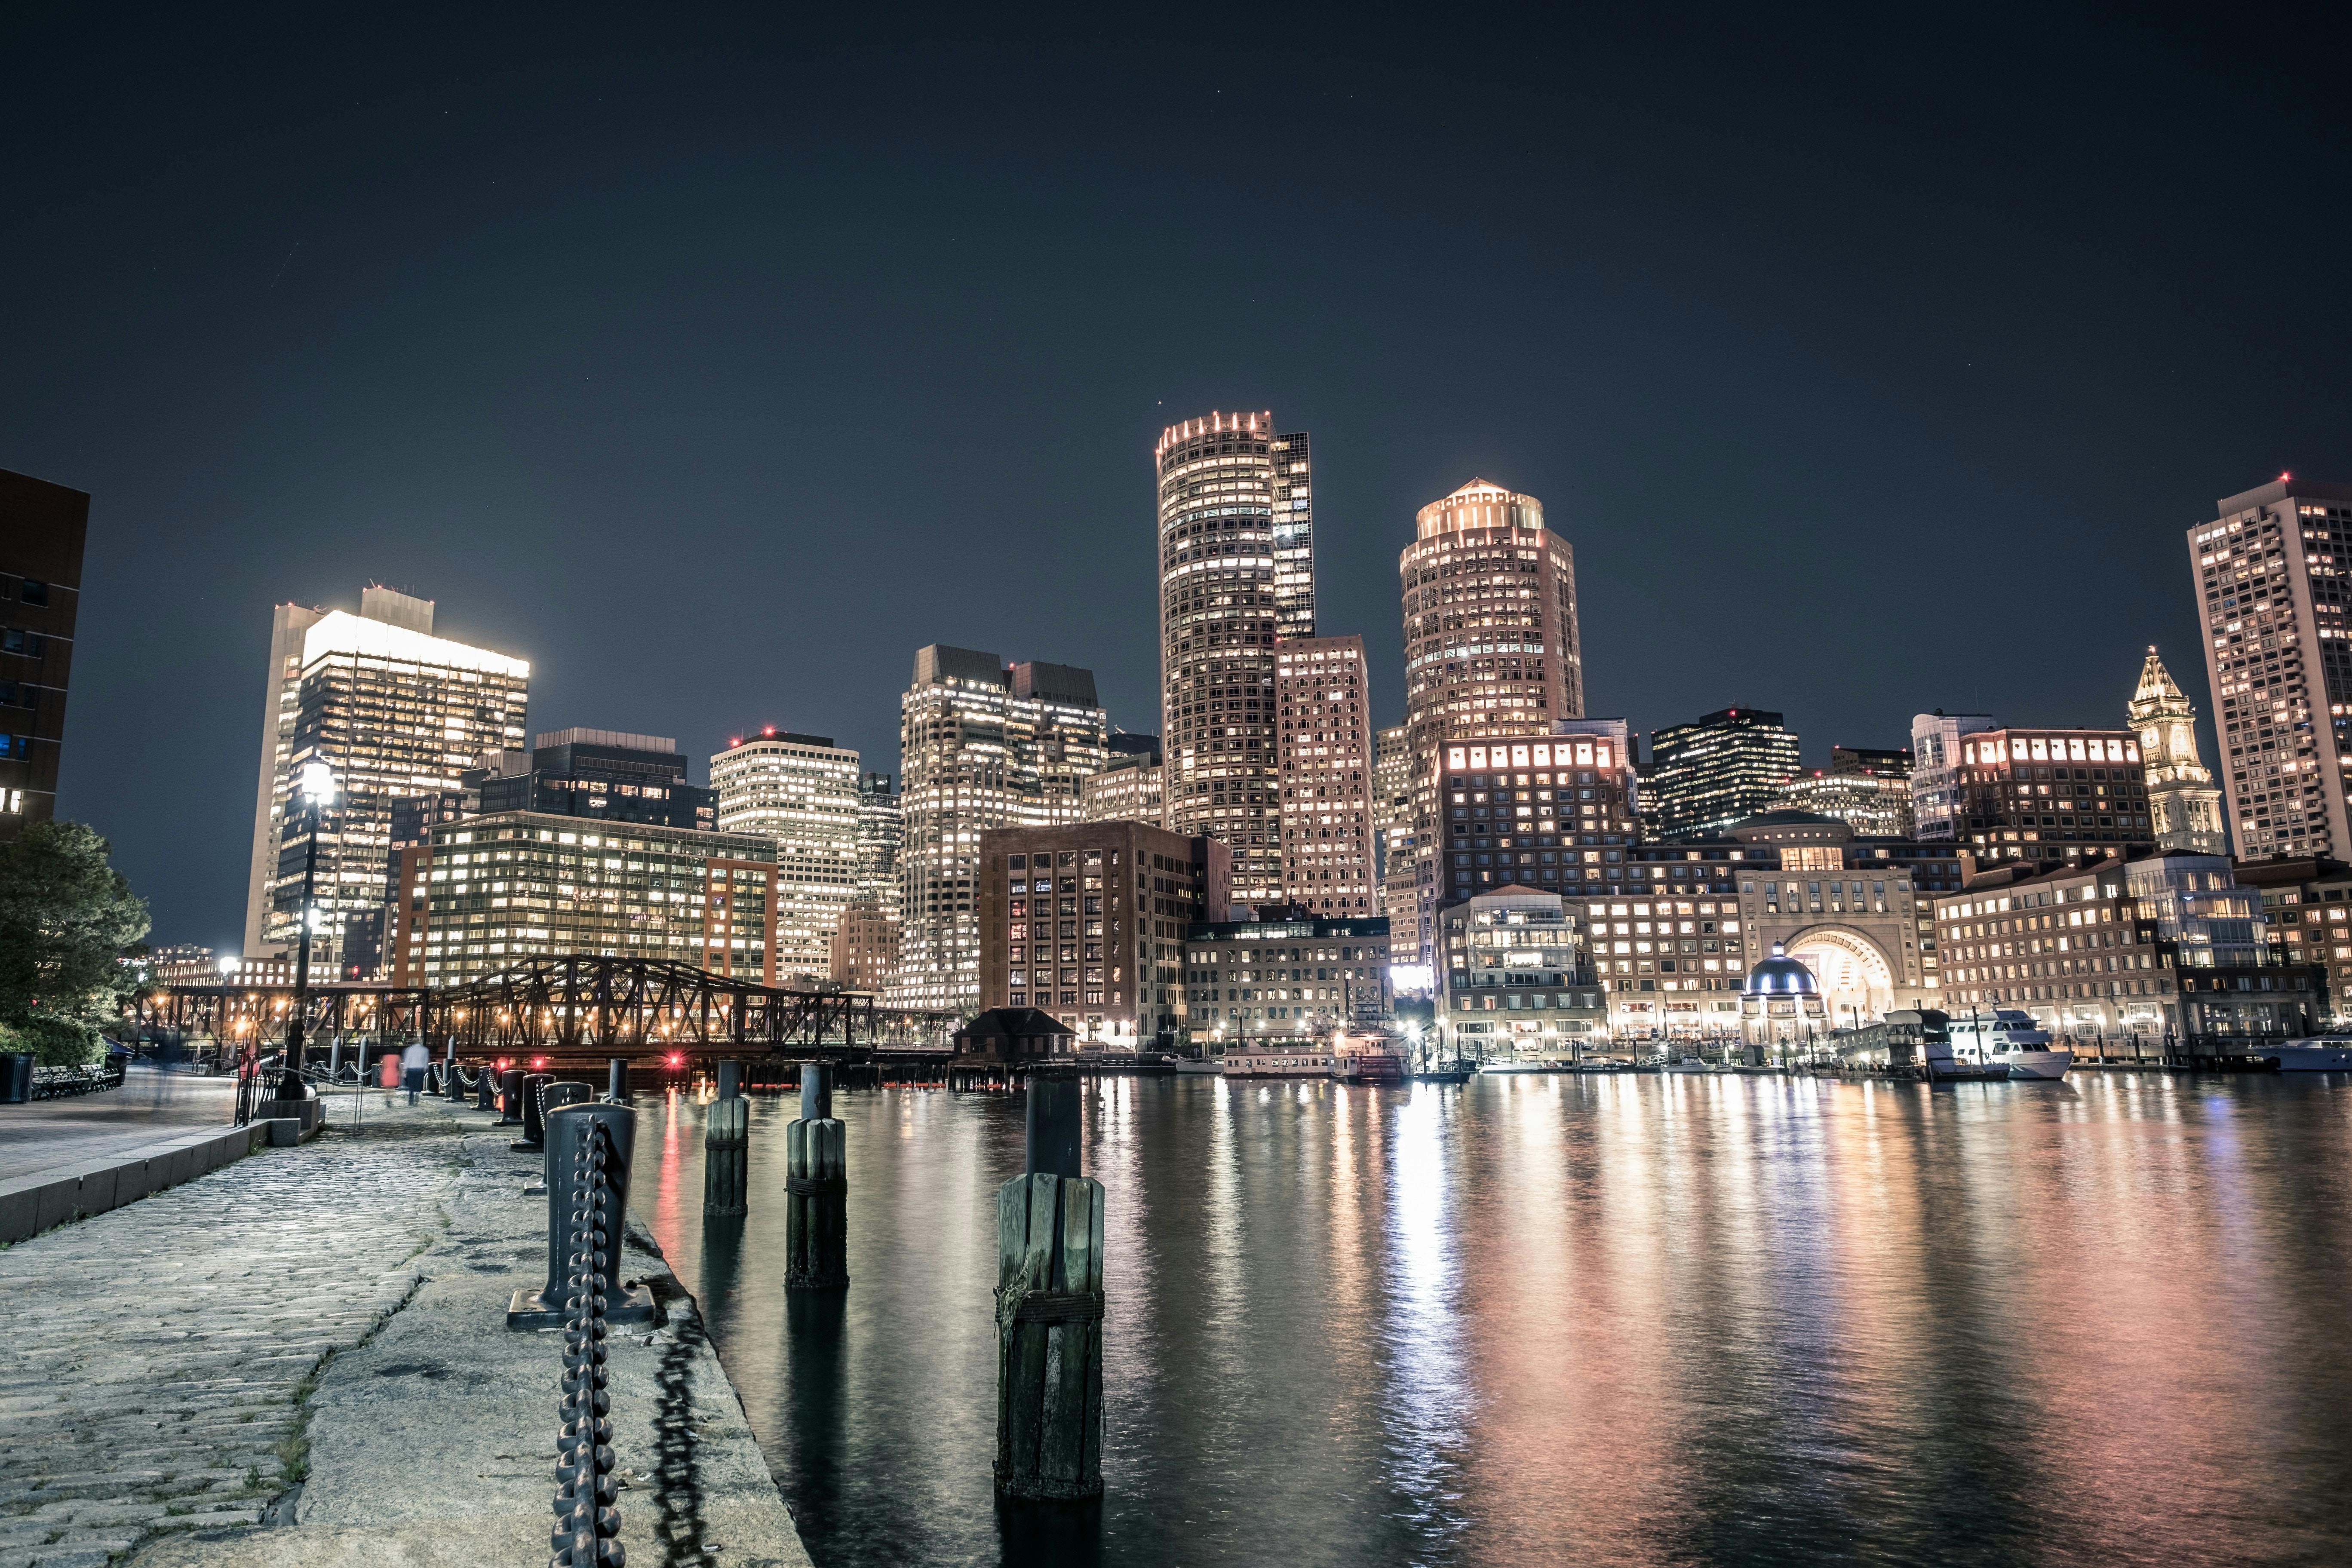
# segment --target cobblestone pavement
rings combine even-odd
[[[463,1159],[454,1117],[441,1107],[373,1109],[358,1136],[338,1132],[301,1149],[268,1150],[155,1195],[0,1252],[0,1568],[95,1568],[156,1531],[253,1521],[308,1470],[302,1405],[326,1359],[363,1341],[415,1289],[418,1256],[446,1226],[446,1201]]]

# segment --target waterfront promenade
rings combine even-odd
[[[506,1330],[507,1299],[544,1271],[545,1199],[521,1194],[540,1164],[480,1114],[428,1102],[413,1110],[370,1097],[364,1123],[297,1148],[266,1149],[184,1184],[0,1251],[0,1331],[11,1353],[0,1365],[0,1568],[96,1568],[101,1564],[490,1563],[545,1561],[552,1514],[561,1334]],[[623,1272],[653,1284],[667,1321],[616,1339],[612,1377],[625,1544],[634,1564],[803,1564],[808,1562],[693,1306],[658,1257],[632,1245]]]

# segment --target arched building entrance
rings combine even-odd
[[[1815,975],[1825,1004],[1830,1027],[1843,1027],[1885,1016],[1895,1001],[1894,966],[1887,953],[1868,935],[1840,924],[1806,927],[1785,940],[1788,954],[1801,961]]]

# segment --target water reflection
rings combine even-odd
[[[2342,1442],[2352,1084],[2113,1074],[2053,1086],[1917,1087],[1732,1077],[1516,1078],[1383,1091],[1324,1084],[1110,1079],[1088,1086],[1087,1161],[1108,1189],[1107,1500],[1079,1515],[999,1515],[992,1505],[994,1188],[1020,1167],[1021,1105],[1010,1096],[908,1089],[836,1095],[850,1148],[850,1290],[787,1302],[781,1289],[783,1100],[754,1101],[747,1219],[701,1217],[701,1105],[681,1097],[648,1105],[637,1205],[697,1291],[819,1563],[2289,1563],[2351,1560],[2352,1458]]]

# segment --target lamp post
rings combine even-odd
[[[299,787],[306,802],[308,826],[293,1009],[289,1027],[279,1095],[281,1100],[303,1098],[302,1072],[311,940],[320,916],[314,906],[316,848],[322,810],[334,800],[338,789],[331,770],[324,762],[314,758],[303,765]]]

